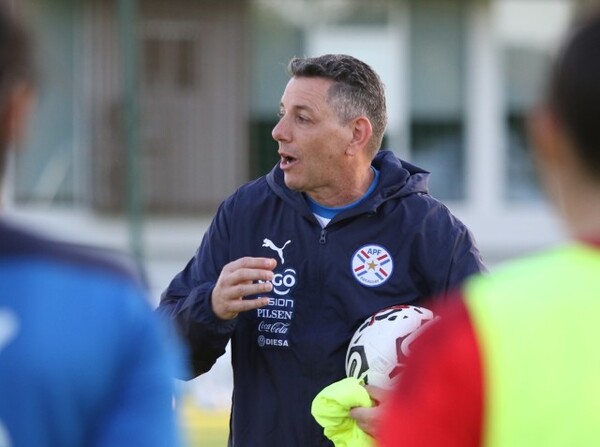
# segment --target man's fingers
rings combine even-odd
[[[260,269],[242,268],[237,270],[229,272],[223,276],[223,281],[230,285],[234,285],[254,281],[269,281],[273,280],[274,275],[272,271],[265,269]]]
[[[383,388],[382,388],[370,385],[365,385],[365,388],[367,391],[372,400],[378,403],[385,401],[386,396],[389,392],[390,391]]]
[[[354,419],[361,430],[370,435],[373,436],[375,431],[374,427],[375,425],[375,417],[377,416],[377,412],[376,408],[355,407],[350,410],[350,417]]]
[[[213,288],[212,305],[213,310],[218,317],[222,319],[229,319],[234,318],[240,312],[262,307],[268,304],[268,298],[259,298],[244,300],[243,296],[256,295],[271,291],[273,286],[269,281],[262,283],[253,283],[241,284],[223,289],[217,287]]]
[[[377,426],[381,409],[380,404],[386,400],[386,395],[388,394],[388,390],[378,387],[366,385],[365,388],[374,403],[374,406],[369,408],[365,407],[355,407],[350,410],[350,417],[354,419],[359,427],[364,431],[372,436],[374,436]]]
[[[225,266],[223,270],[234,272],[241,269],[261,269],[272,270],[276,267],[277,263],[275,259],[271,258],[249,257],[243,257],[231,262]]]
[[[260,298],[243,300],[232,302],[235,306],[239,307],[238,313],[256,309],[263,307],[267,305],[270,299],[263,297]]]
[[[237,299],[242,297],[264,293],[271,291],[273,286],[270,282],[265,282],[263,283],[251,283],[239,284],[235,286],[230,287],[228,295],[230,299]]]
[[[212,307],[216,316],[222,319],[233,319],[238,313],[262,307],[268,304],[268,300],[264,298],[244,301],[243,297],[271,292],[273,286],[271,282],[274,277],[273,269],[277,266],[275,259],[269,258],[244,257],[231,262],[223,268],[212,293]]]

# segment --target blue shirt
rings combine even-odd
[[[126,268],[108,258],[81,248],[50,241],[16,229],[0,221],[0,438],[9,438],[9,446],[85,447],[152,446],[180,446],[172,407],[175,363],[164,333],[146,301],[144,289]]]
[[[315,201],[306,194],[304,194],[310,208],[322,227],[325,227],[335,216],[341,212],[352,208],[358,205],[374,191],[379,181],[379,171],[371,165],[371,168],[374,174],[374,177],[368,189],[364,195],[357,200],[347,205],[339,207],[327,207],[320,204]]]

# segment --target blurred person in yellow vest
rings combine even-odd
[[[378,442],[381,447],[445,446],[450,447],[600,446],[600,352],[598,348],[600,304],[600,15],[596,14],[577,24],[568,37],[553,67],[544,101],[531,115],[529,128],[538,168],[549,197],[558,210],[572,237],[571,243],[504,265],[490,275],[473,277],[457,294],[463,297],[450,306],[438,321],[415,342],[411,358],[396,389],[388,399],[378,430]]]

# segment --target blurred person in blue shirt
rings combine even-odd
[[[173,405],[174,385],[172,377],[177,368],[176,357],[147,301],[145,290],[133,269],[91,249],[56,241],[26,231],[0,218],[0,446],[100,447],[139,446],[171,447],[180,445]],[[4,170],[8,148],[22,138],[34,101],[34,76],[32,50],[28,34],[2,0],[0,4],[0,170]]]

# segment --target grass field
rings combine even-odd
[[[192,399],[186,397],[181,408],[181,416],[184,435],[187,447],[226,447],[229,428],[229,409],[214,410],[214,411],[203,409],[194,404]]]

